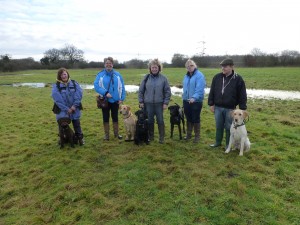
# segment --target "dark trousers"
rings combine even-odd
[[[183,101],[184,112],[186,117],[186,120],[191,123],[200,123],[200,114],[202,109],[203,103],[201,102],[195,102],[191,104],[187,101]]]
[[[112,103],[108,102],[108,107],[104,109],[102,109],[103,122],[106,123],[110,122],[109,121],[110,115],[110,111],[111,113],[112,121],[114,122],[118,122],[118,114],[119,106],[118,102],[116,102]]]

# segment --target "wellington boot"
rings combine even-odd
[[[215,140],[216,139],[215,143],[210,145],[210,147],[217,147],[221,146],[221,144],[223,137],[223,131],[224,133],[223,129],[217,129],[216,132],[216,136]]]
[[[195,123],[193,124],[195,136],[194,139],[193,143],[199,143],[200,139],[200,123]]]
[[[121,137],[123,136],[119,135],[119,129],[118,122],[113,122],[113,127],[114,137],[119,139],[119,140],[123,138]]]
[[[230,138],[230,130],[226,130],[225,134],[226,144],[226,148],[225,148],[226,150],[229,144]]]
[[[109,140],[109,131],[110,127],[108,122],[105,122],[103,123],[104,127],[104,132],[105,134],[103,139],[107,141]]]
[[[184,138],[184,140],[190,140],[191,139],[193,127],[193,123],[192,123],[188,121],[187,122],[187,134]]]
[[[165,127],[164,124],[158,124],[159,136],[159,143],[163,144],[164,142],[165,131]]]
[[[149,128],[148,126],[149,132],[149,140],[152,141],[154,140],[154,123],[152,123],[148,124]]]

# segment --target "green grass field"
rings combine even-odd
[[[214,118],[207,105],[207,97],[201,116],[201,142],[195,145],[191,142],[180,141],[176,128],[173,140],[169,138],[170,133],[169,114],[165,110],[166,142],[162,145],[158,143],[157,126],[155,132],[155,141],[148,146],[136,146],[132,143],[112,139],[108,142],[102,142],[103,132],[101,111],[96,106],[94,90],[84,90],[82,123],[86,144],[73,149],[67,146],[62,150],[58,147],[57,125],[52,110],[51,87],[39,88],[0,86],[1,107],[0,142],[0,224],[113,224],[286,224],[300,224],[300,128],[299,101],[248,99],[250,119],[246,125],[252,145],[251,150],[241,158],[236,150],[224,155],[224,146],[216,149],[211,149],[208,145],[214,142]],[[300,68],[259,68],[253,69],[241,68],[236,70],[245,78],[247,88],[289,90],[300,91]],[[17,82],[37,82],[54,83],[57,71],[22,71],[12,75],[0,74],[0,84],[9,84]],[[70,70],[71,77],[82,83],[93,83],[97,70]],[[146,70],[120,70],[127,84],[138,84]],[[180,85],[185,70],[181,69],[164,69],[172,85]],[[133,107],[133,111],[138,110],[137,93],[129,93],[125,103]],[[218,69],[204,69],[208,86]],[[173,96],[170,104],[177,103],[181,104],[181,98]],[[123,121],[120,116],[120,133],[124,135]]]

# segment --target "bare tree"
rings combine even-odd
[[[75,47],[74,45],[66,44],[65,47],[60,50],[62,58],[62,59],[67,61],[72,65],[73,65],[77,62],[85,60],[84,59],[83,57],[84,53],[83,51]]]

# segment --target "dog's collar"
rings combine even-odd
[[[127,117],[123,116],[124,119],[126,119],[130,117],[132,113],[129,113]]]
[[[237,127],[244,126],[245,125],[244,121],[242,124],[236,124],[235,123],[234,128],[237,129]]]

